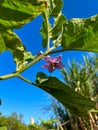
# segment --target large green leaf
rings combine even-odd
[[[98,52],[98,15],[94,15],[96,16],[93,16],[89,18],[84,19],[80,18],[74,18],[66,22],[63,27],[62,42],[61,42],[63,49],[68,50],[78,50],[91,51]]]
[[[0,53],[6,50],[10,50],[12,53],[15,61],[17,65],[17,69],[19,69],[24,66],[27,62],[33,59],[33,57],[31,53],[26,51],[26,50],[18,36],[12,31],[13,29],[22,27],[25,24],[29,22],[44,11],[45,11],[46,7],[46,2],[45,2],[34,0],[1,0],[0,3]]]
[[[13,29],[18,28],[22,26],[26,23],[30,21],[40,14],[44,11],[45,11],[46,6],[45,2],[38,2],[35,0],[30,1],[32,0],[0,0],[0,31],[2,31],[3,29],[3,31],[10,28],[11,29]]]
[[[37,74],[37,83],[39,87],[47,92],[53,96],[61,102],[65,107],[69,109],[71,113],[76,115],[80,117],[88,118],[88,112],[93,109],[95,109],[95,103],[89,99],[88,99],[85,97],[76,92],[72,89],[70,88],[58,79],[55,77],[47,77],[46,79],[46,75],[43,73],[41,72]],[[43,78],[43,77],[45,77],[44,81]]]

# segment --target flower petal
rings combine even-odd
[[[46,68],[46,69],[50,67],[50,64],[48,63],[46,64],[40,67],[45,68]]]
[[[40,67],[44,68],[48,69],[48,70],[50,73],[54,71],[56,69],[52,67],[51,64],[48,63]]]
[[[50,56],[44,56],[43,59],[47,62],[49,62],[51,58]]]
[[[43,59],[48,63],[42,66],[42,68],[44,68],[48,69],[49,72],[52,72],[56,69],[61,69],[65,66],[64,65],[62,62],[62,55],[55,57],[46,56],[45,55]]]
[[[61,69],[64,68],[64,64],[61,62],[59,62],[56,67],[57,69]]]

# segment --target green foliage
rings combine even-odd
[[[98,52],[98,25],[98,15],[94,15],[96,16],[93,16],[89,18],[84,19],[80,18],[74,18],[67,21],[66,22],[63,27],[62,40],[61,42],[63,49],[68,50],[80,50],[91,51]]]
[[[65,16],[63,15],[61,9],[62,11],[63,4],[62,0],[47,0],[47,2],[43,0],[44,1],[30,0],[1,0],[0,3],[0,54],[4,51],[8,50],[13,54],[14,60],[16,63],[16,72],[6,76],[0,76],[0,80],[9,78],[14,77],[16,76],[33,85],[35,85],[49,93],[56,98],[75,115],[86,118],[88,117],[88,112],[93,109],[95,109],[95,102],[94,102],[90,100],[89,89],[83,86],[87,86],[87,82],[85,82],[85,85],[81,83],[81,88],[82,92],[81,94],[76,92],[72,88],[76,88],[77,86],[73,82],[72,78],[78,79],[77,75],[78,71],[76,67],[75,66],[74,70],[70,69],[71,71],[71,79],[68,83],[68,84],[62,82],[58,79],[55,77],[48,77],[43,73],[41,72],[37,74],[36,79],[36,84],[26,79],[21,77],[20,74],[22,71],[17,71],[23,68],[23,71],[29,68],[31,66],[37,62],[45,56],[50,54],[51,52],[52,51],[61,45],[64,50],[78,50],[93,51],[98,52],[98,43],[97,45],[98,39],[98,15],[96,15],[86,19],[75,18],[70,20],[66,20]],[[13,31],[13,29],[16,29],[21,27],[32,20],[36,17],[42,13],[43,19],[42,27],[40,30],[40,32],[42,36],[42,45],[43,47],[47,47],[46,51],[41,55],[39,56],[33,57],[31,53],[26,50],[20,39]],[[9,124],[14,123],[15,129],[17,129],[22,130],[26,128],[14,117],[12,116],[8,118],[6,118],[6,122],[4,117],[2,117],[2,121],[4,125],[7,123],[8,128]],[[79,75],[82,75],[82,80],[86,80],[88,75],[85,72],[86,69],[82,70]],[[71,80],[73,86],[70,88],[69,86]],[[51,44],[51,40],[52,42],[54,44]],[[90,79],[87,81],[90,82]],[[84,95],[88,95],[87,97]],[[13,128],[14,129],[12,125],[11,128]],[[67,75],[66,78],[68,79]],[[78,81],[77,84],[79,83]]]
[[[70,112],[80,117],[88,118],[88,114],[87,114],[92,108],[96,108],[94,107],[95,105],[95,103],[89,99],[88,99],[85,97],[79,94],[70,88],[65,84],[55,77],[48,77],[48,80],[45,81],[37,85],[41,88],[49,93],[61,102],[64,106],[70,110]]]
[[[0,126],[0,130],[6,130],[8,129],[4,126]]]
[[[59,120],[55,119],[50,119],[46,121],[42,119],[41,120],[41,126],[44,127],[45,130],[55,130],[54,125],[52,125],[58,121]]]
[[[0,13],[1,11],[0,16],[0,31],[4,31],[9,29],[13,30],[12,29],[23,27],[22,26],[30,21],[40,14],[44,11],[46,7],[44,6],[46,6],[45,2],[37,2],[36,0],[30,1],[32,0],[14,0],[16,1],[10,0],[1,0],[0,3]]]
[[[57,130],[57,127],[60,127],[60,124],[63,129],[64,129],[68,128],[66,129],[70,130],[70,116],[69,112],[59,101],[52,97],[51,104],[48,104],[50,105],[45,107],[42,109],[46,109],[47,114],[49,112],[50,113],[51,111],[51,114],[48,115],[53,119],[57,119],[57,123],[56,121],[55,126],[56,130]]]
[[[40,84],[45,81],[49,79],[48,78],[47,75],[42,72],[38,72],[36,76],[36,83],[39,84]]]
[[[64,77],[65,83],[65,84],[71,88],[75,91],[86,97],[90,99],[94,99],[92,100],[96,99],[97,89],[98,84],[97,80],[98,76],[97,70],[98,70],[96,66],[98,64],[97,57],[93,57],[93,59],[90,59],[86,57],[84,57],[84,63],[78,63],[74,61],[73,61],[71,65],[70,64],[67,70],[65,69],[62,70],[62,73]]]
[[[2,52],[6,50],[10,50],[14,57],[14,61],[15,61],[17,65],[17,69],[19,69],[24,66],[27,62],[26,60],[25,62],[25,56],[26,58],[27,56],[29,61],[30,58],[32,61],[33,57],[30,53],[29,57],[28,57],[28,53],[25,48],[22,44],[21,40],[19,38],[16,34],[12,32],[13,29],[22,27],[25,24],[29,22],[44,11],[46,7],[46,6],[45,2],[38,2],[35,0],[32,1],[28,0],[22,0],[24,1],[16,0],[1,0],[0,3],[0,52]]]
[[[0,119],[0,123],[2,126],[6,126],[4,130],[6,130],[7,127],[7,129],[16,130],[27,130],[27,126],[26,128],[25,123],[24,125],[20,119],[20,115],[16,115],[18,114],[14,112],[11,116],[5,117],[7,116],[1,116]],[[0,128],[0,130],[1,130],[1,129]],[[2,130],[3,130],[3,129],[2,128]]]
[[[65,17],[61,12],[62,7],[63,5],[62,0],[51,0],[47,3],[48,5],[47,9],[43,14],[43,20],[42,27],[40,31],[41,34],[43,39],[42,38],[42,43],[43,47],[49,46],[50,45],[46,45],[49,44],[49,39],[55,40],[59,39],[61,31],[62,31],[62,26],[65,22]],[[49,22],[52,21],[54,22]]]
[[[92,125],[90,121],[92,120],[96,120],[96,119],[95,117],[97,117],[98,109],[97,105],[98,99],[97,101],[98,97],[98,79],[97,81],[98,77],[98,70],[97,63],[98,65],[98,60],[97,60],[98,58],[95,54],[94,56],[89,58],[89,56],[87,57],[83,57],[83,59],[82,63],[77,62],[73,61],[72,63],[68,64],[68,68],[66,70],[66,68],[62,70],[62,72],[64,79],[66,85],[70,87],[69,88],[73,89],[75,92],[79,93],[84,96],[94,101],[96,104],[97,109],[95,110],[92,109],[90,112],[90,113],[92,116],[92,118],[88,117],[90,118],[88,121],[83,118],[81,119],[82,123],[80,122],[80,118],[76,117],[71,114],[71,116],[70,120],[72,128],[73,128],[73,126],[77,127],[74,129],[79,129],[79,130],[84,127],[83,126],[84,124],[85,129],[91,129],[91,127]],[[96,126],[96,121],[95,122],[94,126],[95,124],[96,129],[98,129],[97,124]],[[75,120],[79,120],[76,122],[75,124]]]
[[[41,125],[36,124],[32,124],[28,125],[29,130],[40,130],[43,129],[39,126]]]
[[[9,30],[6,31],[1,33],[2,34],[3,42],[4,45],[6,50],[12,51],[10,52],[13,54],[14,60],[15,61],[17,66],[17,70],[24,66],[27,62],[28,60],[32,60],[34,58],[31,53],[26,51],[25,47],[23,46],[21,41],[17,35],[13,32]],[[1,43],[0,43],[1,46],[3,44]],[[28,55],[29,53],[29,57]]]

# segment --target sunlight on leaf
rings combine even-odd
[[[33,0],[32,1],[28,0],[22,0],[24,1],[16,0],[4,0],[0,1],[0,13],[1,11],[0,16],[0,28],[1,32],[3,29],[3,31],[10,28],[11,29],[19,28],[33,19],[44,11],[45,11],[46,7],[46,6],[45,2],[39,2],[39,3],[38,5],[37,1]]]
[[[96,16],[93,16],[89,18],[84,19],[80,18],[74,18],[66,22],[63,27],[62,42],[61,42],[63,49],[68,50],[78,50],[91,51],[98,52],[98,15],[94,15]]]
[[[48,6],[46,10],[43,14],[43,21],[42,26],[40,30],[40,32],[42,36],[42,43],[43,47],[46,47],[48,42],[48,40],[52,39],[53,40],[57,40],[59,38],[60,34],[62,31],[62,27],[66,20],[65,21],[65,17],[61,12],[61,10],[63,6],[63,4],[62,0],[50,0],[50,3],[49,1]]]

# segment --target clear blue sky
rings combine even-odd
[[[0,81],[0,97],[2,100],[2,106],[0,106],[0,111],[5,115],[9,115],[13,112],[17,112],[19,114],[23,114],[24,116],[24,121],[27,123],[29,123],[30,117],[34,117],[35,121],[37,121],[40,117],[44,118],[45,116],[46,115],[40,112],[42,107],[50,103],[49,95],[47,93],[40,89],[34,86],[32,86],[24,82],[17,78],[12,78],[14,79],[3,80],[5,81]],[[64,5],[63,12],[67,18],[67,19],[79,17],[84,18],[90,17],[91,15],[98,14],[98,0],[64,0]],[[41,37],[39,31],[40,28],[42,23],[42,19],[39,15],[36,19],[29,23],[24,26],[23,28],[16,30],[15,31],[20,37],[27,48],[27,50],[32,52],[32,54],[35,54],[41,50]],[[15,71],[15,65],[13,61],[12,56],[9,52],[5,52],[0,55],[0,75],[1,75],[13,72],[14,69]],[[41,63],[38,63],[22,74],[29,79],[34,81],[35,80],[35,76],[37,72],[42,71],[48,74],[53,76],[58,75],[59,78],[62,78],[61,72],[57,70],[51,74],[46,71],[48,70],[41,69],[43,68],[39,67],[43,65],[43,62],[39,62]],[[78,61],[82,60],[82,56],[86,54],[87,53],[79,52],[65,52],[63,56],[63,60],[66,68],[68,59],[71,60],[74,58],[74,59]]]

